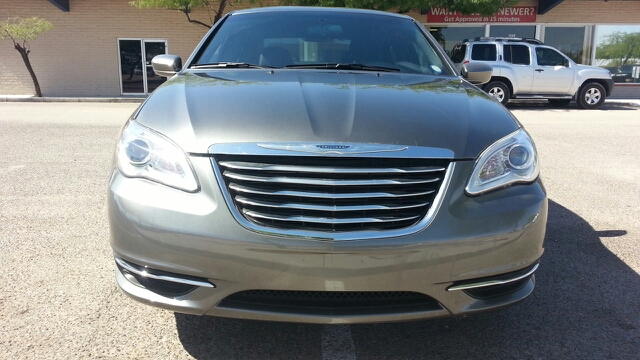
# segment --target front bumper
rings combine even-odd
[[[251,319],[324,323],[346,323],[398,321],[453,315],[462,315],[509,306],[522,300],[533,291],[535,281],[531,274],[512,282],[512,286],[480,296],[467,289],[450,289],[454,286],[515,277],[533,268],[542,254],[547,214],[547,198],[540,180],[528,185],[517,185],[476,197],[465,196],[464,187],[473,166],[473,162],[458,162],[439,211],[426,229],[407,236],[357,241],[324,241],[275,236],[246,230],[233,218],[218,187],[208,158],[193,158],[192,162],[202,185],[201,193],[189,194],[144,180],[126,178],[114,169],[108,192],[111,244],[116,258],[142,271],[206,282],[214,286],[199,286],[177,293],[152,291],[120,266],[116,271],[117,282],[126,294],[139,301],[176,312]],[[323,307],[326,302],[319,303],[319,311],[311,311],[303,306],[307,295],[328,293],[375,294],[391,293],[408,294],[407,306],[392,306],[394,302],[365,299],[373,305],[367,309],[366,303],[340,310]],[[254,291],[293,292],[304,295],[300,303],[277,307],[248,305],[246,298],[234,302],[239,294]],[[412,302],[412,295],[423,296],[423,301]]]
[[[606,85],[606,97],[607,97],[611,96],[614,86],[615,83],[613,79],[605,79]]]

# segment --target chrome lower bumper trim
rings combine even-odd
[[[515,282],[522,279],[532,275],[536,270],[540,264],[535,264],[530,270],[523,274],[513,278],[506,279],[482,281],[483,282],[465,284],[461,285],[452,286],[446,289],[448,290],[446,291],[462,290],[478,288],[499,285]]]
[[[174,276],[162,275],[155,274],[147,271],[138,269],[127,262],[115,256],[115,260],[118,265],[127,271],[133,274],[152,279],[165,281],[189,285],[212,288],[215,288],[215,286],[209,282],[189,279],[182,278]]]

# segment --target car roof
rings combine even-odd
[[[236,15],[254,13],[292,12],[311,12],[316,13],[320,12],[335,13],[344,13],[365,14],[400,18],[414,20],[412,17],[406,15],[374,10],[365,9],[345,8],[320,7],[306,6],[274,6],[272,7],[265,7],[244,9],[231,11],[228,15]]]
[[[519,38],[497,37],[477,37],[470,39],[464,39],[460,44],[467,43],[522,43],[538,45],[546,45],[541,41],[534,38]]]

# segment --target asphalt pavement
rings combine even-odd
[[[106,358],[129,359],[548,359],[640,359],[640,137],[640,107],[632,103],[608,102],[600,110],[588,111],[576,108],[523,103],[508,106],[536,140],[550,204],[545,251],[536,275],[536,290],[525,302],[506,310],[474,316],[404,323],[357,325],[314,325],[252,321],[183,315],[142,305],[126,297],[115,284],[106,213],[106,193],[112,153],[121,125],[139,104],[133,103],[0,102],[0,320],[0,359],[81,359]]]

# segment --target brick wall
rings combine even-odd
[[[185,60],[206,32],[206,28],[188,23],[183,13],[169,10],[139,10],[129,5],[129,0],[70,0],[71,12],[63,12],[46,0],[0,0],[0,21],[15,16],[39,16],[50,21],[55,27],[31,43],[32,49],[30,57],[44,96],[118,96],[120,92],[117,38],[143,38],[166,39],[169,53],[179,55]],[[610,24],[617,23],[640,24],[640,1],[565,0],[545,15],[538,15],[538,23],[548,23]],[[34,94],[33,85],[19,54],[9,40],[0,41],[0,94]],[[192,13],[193,18],[209,22],[210,15],[205,10],[197,10]],[[228,10],[254,6],[247,0],[240,5],[230,6]],[[523,0],[520,5],[538,5],[536,0]],[[415,18],[424,21],[424,15],[412,13]],[[270,0],[261,4],[274,3]]]
[[[565,0],[546,14],[537,16],[537,23],[568,23],[591,24],[640,24],[640,1],[634,0],[612,0],[608,1],[600,0]]]

